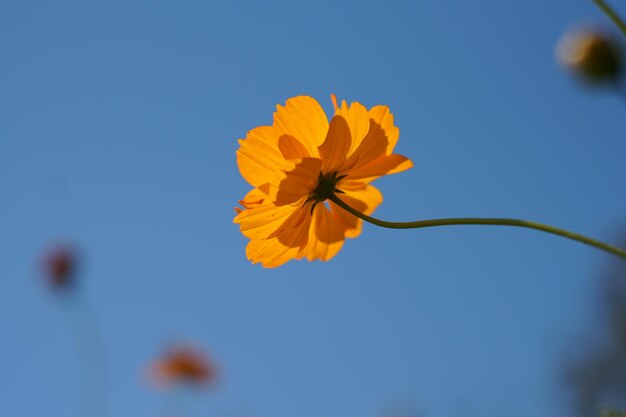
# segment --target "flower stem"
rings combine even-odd
[[[337,195],[333,194],[328,198],[342,208],[357,217],[363,220],[378,226],[395,229],[413,229],[439,226],[462,225],[482,225],[519,227],[533,229],[567,238],[589,245],[617,256],[626,259],[626,250],[619,248],[574,232],[535,222],[525,220],[504,218],[447,218],[422,220],[407,222],[390,222],[377,219],[364,214],[356,210],[344,202]]]
[[[626,24],[614,10],[603,0],[593,0],[596,5],[604,12],[622,32],[626,37]]]

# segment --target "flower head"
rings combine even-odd
[[[397,173],[412,167],[412,162],[406,157],[392,153],[400,135],[388,107],[379,105],[368,110],[357,101],[349,105],[343,100],[340,108],[332,95],[335,113],[330,122],[322,108],[316,100],[306,95],[288,99],[285,106],[277,106],[272,126],[262,126],[249,131],[246,138],[239,141],[240,147],[236,154],[241,175],[254,187],[240,202],[242,206],[234,220],[244,235],[250,239],[246,249],[248,259],[265,267],[277,267],[292,259],[329,260],[337,254],[346,238],[355,238],[361,233],[362,221],[326,199],[333,193],[355,209],[370,215],[382,201],[382,194],[370,183],[383,175]]]
[[[558,44],[557,49],[557,57],[561,63],[586,81],[594,83],[614,83],[620,80],[623,63],[619,45],[612,37],[597,29],[578,29],[565,34]]]
[[[189,346],[178,346],[167,351],[163,357],[152,364],[150,368],[150,373],[153,381],[159,384],[172,385],[179,384],[200,385],[212,382],[216,376],[216,370],[213,364],[207,360],[207,356],[197,349]]]
[[[54,289],[63,290],[67,289],[74,285],[75,276],[77,267],[77,256],[75,250],[68,246],[57,246],[48,251],[43,260],[43,269],[49,285]]]

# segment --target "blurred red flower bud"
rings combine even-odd
[[[75,284],[75,275],[77,267],[77,255],[74,249],[73,249],[68,246],[58,246],[50,250],[49,250],[44,259],[44,272],[50,286],[55,289],[66,289]]]
[[[560,63],[571,70],[586,81],[594,83],[617,83],[622,78],[623,61],[619,43],[609,35],[598,29],[578,29],[566,33],[559,42],[557,48],[557,57]]]

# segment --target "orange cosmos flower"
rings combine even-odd
[[[346,238],[354,238],[361,233],[362,221],[326,199],[334,192],[349,205],[366,214],[371,214],[382,201],[382,193],[369,183],[381,176],[400,172],[412,167],[412,162],[406,157],[392,153],[400,135],[387,106],[376,106],[368,110],[356,101],[349,106],[344,100],[339,108],[332,94],[335,114],[329,123],[325,112],[316,100],[305,95],[288,99],[285,106],[277,106],[272,126],[260,126],[248,132],[246,139],[239,140],[240,147],[236,155],[241,174],[254,188],[240,202],[242,206],[234,220],[244,235],[250,239],[246,249],[248,259],[265,267],[277,267],[292,259],[329,260],[337,254]]]
[[[150,369],[151,379],[159,385],[170,385],[182,383],[192,385],[200,385],[209,383],[214,381],[216,377],[216,370],[214,365],[209,361],[204,353],[190,346],[183,345],[174,348],[170,350],[159,360],[152,364]]]

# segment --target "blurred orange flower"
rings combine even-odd
[[[248,132],[246,139],[241,139],[237,157],[238,166],[242,175],[254,188],[240,202],[242,206],[234,220],[244,235],[250,239],[246,249],[248,259],[265,267],[277,267],[292,259],[328,260],[335,256],[341,248],[345,239],[357,237],[361,233],[362,221],[326,199],[333,192],[348,204],[366,214],[370,215],[383,200],[382,193],[369,183],[383,175],[397,173],[412,167],[412,162],[406,157],[392,153],[399,137],[399,131],[387,106],[375,106],[369,110],[355,101],[349,107],[344,100],[339,108],[333,94],[332,98],[335,113],[329,124],[325,112],[316,100],[305,95],[288,99],[285,106],[277,106],[272,126],[260,126]]]
[[[160,359],[154,362],[150,368],[150,374],[152,381],[160,385],[170,385],[183,383],[193,385],[201,385],[213,382],[215,380],[217,372],[213,364],[208,360],[207,356],[196,348],[184,345],[172,348]]]

